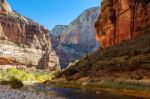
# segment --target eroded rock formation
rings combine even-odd
[[[12,12],[11,8],[7,2],[6,0],[0,0],[0,13],[8,13]]]
[[[42,26],[36,23],[29,19],[22,16],[15,12],[10,12],[12,13],[0,13],[0,65],[20,65],[33,66],[37,68],[44,69],[46,68],[51,69],[59,69],[59,61],[57,56],[56,55],[54,50],[52,49],[49,35],[49,31]]]
[[[78,59],[94,51],[98,48],[98,43],[95,38],[95,33],[94,24],[96,21],[98,17],[99,11],[99,7],[96,7],[88,9],[85,11],[77,18],[67,26],[61,25],[57,25],[51,32],[51,33],[54,37],[52,41],[53,42],[53,46],[56,50],[58,57],[59,55],[60,60],[60,64],[61,64],[63,68],[67,66],[69,63],[73,62]]]
[[[100,43],[102,48],[110,47],[111,46],[122,42],[122,41],[130,39],[136,37],[140,31],[144,30],[146,27],[150,25],[150,0],[103,0],[101,7],[101,13],[99,17],[97,23],[96,21],[95,26],[97,33],[97,41],[98,39]]]

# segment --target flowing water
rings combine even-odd
[[[51,95],[52,99],[138,99],[136,98],[125,96],[117,95],[106,92],[103,92],[97,93],[93,91],[82,90],[78,89],[64,88],[48,87],[41,86],[37,86],[37,88],[38,90],[47,92]]]

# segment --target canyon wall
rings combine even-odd
[[[55,52],[51,46],[50,38],[49,35],[49,31],[42,26],[25,17],[22,16],[14,11],[12,12],[11,12],[4,9],[2,10],[0,10],[0,65],[12,65],[16,66],[23,65],[31,67],[33,67],[41,69],[49,69],[53,70],[60,69],[59,64],[59,60]],[[4,5],[0,5],[3,7],[1,8],[5,8]]]
[[[94,51],[98,48],[98,43],[95,38],[96,35],[95,34],[94,24],[96,21],[98,17],[99,11],[99,7],[95,7],[88,9],[85,11],[73,21],[68,25],[58,25],[51,31],[51,35],[53,35],[52,42],[53,42],[53,46],[56,50],[56,52],[60,59],[60,63],[63,68],[65,68],[69,63],[73,62],[78,59]]]
[[[150,1],[148,0],[103,0],[102,2],[101,9],[101,13],[99,17],[97,22],[95,23],[95,27],[96,31],[97,39],[100,43],[101,47],[104,48],[109,47],[115,45],[124,41],[135,37],[140,34],[139,33],[139,32],[144,30],[146,27],[150,26]]]

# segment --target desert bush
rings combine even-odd
[[[9,82],[9,83],[13,89],[18,89],[22,87],[23,87],[23,83],[21,81],[14,77],[12,77]]]
[[[57,72],[56,74],[56,71],[48,72],[43,72],[45,71],[39,72],[41,71],[31,72],[26,72],[28,71],[12,68],[11,69],[5,70],[0,69],[0,80],[2,81],[6,80],[7,81],[11,79],[13,77],[25,83],[27,82],[27,83],[31,84],[37,82],[43,82],[47,80],[51,80],[52,78],[56,76]]]
[[[53,78],[57,75],[57,72],[55,71],[53,71],[49,73],[40,72],[36,72],[34,75],[36,80],[40,82],[43,82],[47,80],[51,80]]]
[[[65,76],[65,78],[67,81],[71,81],[72,79],[73,78],[69,76]]]
[[[139,61],[140,63],[141,57],[140,56],[136,56],[129,59],[129,65],[133,67],[133,68],[139,66]]]
[[[31,73],[25,72],[24,70],[14,69],[16,68],[12,68],[7,70],[8,76],[9,77],[13,76],[18,79],[22,81],[28,81],[35,80],[35,78],[33,74]]]
[[[10,87],[14,89],[18,89],[22,87],[23,87],[23,83],[21,81],[14,77],[11,77],[10,80],[4,80],[0,82],[1,85],[9,85],[12,86]]]
[[[8,85],[9,83],[9,81],[3,80],[1,82],[0,80],[0,84],[3,85]]]
[[[142,64],[142,68],[149,69],[150,69],[150,64]]]

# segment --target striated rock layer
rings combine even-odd
[[[8,13],[12,12],[10,5],[8,4],[6,0],[0,0],[0,13]]]
[[[97,18],[98,18],[99,11],[99,7],[95,7],[88,9],[85,11],[77,18],[67,26],[65,25],[57,25],[51,32],[51,33],[54,37],[52,41],[53,42],[53,46],[56,50],[57,54],[58,55],[60,59],[60,63],[63,68],[67,66],[69,63],[73,62],[78,59],[86,55],[91,52],[95,51],[98,47],[98,43],[95,38],[95,34],[94,23],[95,23]]]
[[[136,37],[140,31],[144,30],[146,27],[150,26],[150,0],[103,0],[101,7],[101,13],[99,17],[97,22],[95,24],[96,31],[97,36],[97,40],[101,43],[101,47],[104,48],[109,47],[113,45],[115,45],[129,39]]]
[[[59,69],[59,61],[54,50],[52,49],[49,35],[49,31],[42,26],[36,23],[31,20],[20,15],[15,12],[8,12],[7,14],[5,13],[0,13],[0,65],[25,65],[30,67],[33,66],[37,68],[44,69]]]

